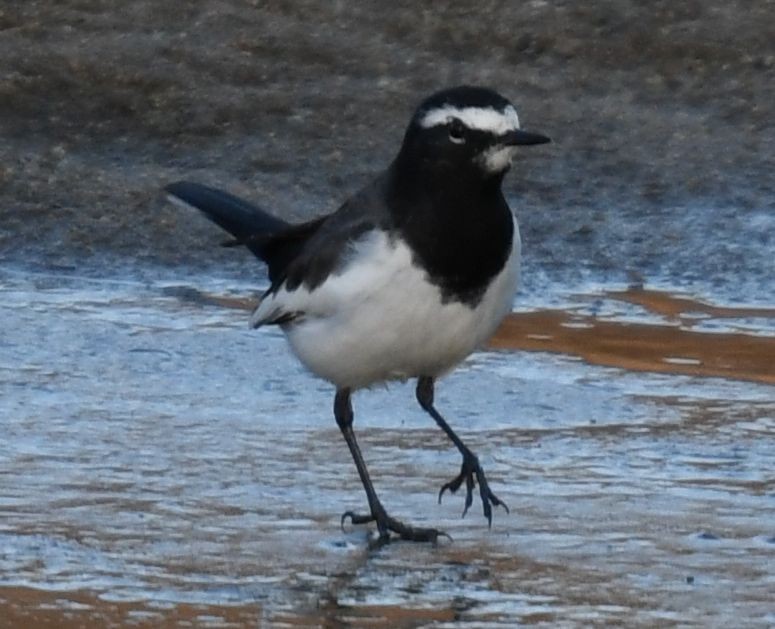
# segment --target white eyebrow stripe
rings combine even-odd
[[[502,111],[489,107],[468,107],[460,108],[449,105],[428,110],[419,121],[420,126],[424,128],[447,124],[450,118],[456,118],[469,128],[493,133],[499,135],[515,130],[520,129],[519,119],[516,111],[513,106],[508,106]]]

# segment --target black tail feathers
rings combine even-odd
[[[187,181],[181,181],[166,186],[165,191],[176,200],[181,201],[202,211],[207,217],[240,240],[265,233],[270,234],[278,232],[288,228],[289,224],[254,205],[237,197],[217,189]]]
[[[264,259],[262,248],[262,241],[289,228],[289,224],[246,201],[220,190],[188,181],[181,181],[166,186],[165,190],[172,202],[193,207],[199,210],[215,223],[234,236],[235,240],[227,244],[245,244],[257,257]]]
[[[282,278],[288,265],[292,263],[303,247],[308,238],[314,234],[324,219],[317,219],[297,225],[292,225],[239,198],[214,188],[191,182],[181,181],[166,186],[165,190],[173,203],[195,208],[205,214],[209,219],[234,236],[234,240],[223,243],[228,246],[244,245],[257,257],[267,263],[270,280],[274,282]]]

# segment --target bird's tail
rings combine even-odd
[[[205,214],[209,219],[234,236],[234,240],[223,243],[228,246],[244,245],[257,257],[267,264],[269,279],[273,284],[283,278],[287,268],[297,257],[310,237],[314,235],[325,220],[325,216],[313,219],[304,223],[292,225],[254,205],[225,192],[199,184],[184,181],[171,184],[165,187],[169,199],[172,203],[188,208],[194,208]]]
[[[255,205],[220,190],[188,181],[180,181],[164,187],[168,198],[174,204],[199,210],[209,219],[234,236],[235,241],[225,244],[245,244],[258,258],[265,259],[264,242],[271,237],[288,229],[290,224],[268,213]]]

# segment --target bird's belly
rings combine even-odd
[[[346,290],[350,295],[339,295],[335,301],[339,304],[335,311],[320,316],[308,315],[301,321],[286,327],[286,334],[295,353],[309,370],[339,387],[362,388],[382,381],[424,376],[438,376],[448,371],[488,339],[511,308],[519,273],[519,248],[517,244],[509,263],[491,283],[476,307],[453,301],[443,302],[440,289],[428,281],[426,274],[412,263],[410,252],[399,252],[405,263],[400,265],[395,258],[381,267],[383,274],[369,274],[370,282],[353,291],[357,279],[344,274],[329,286],[329,290]]]

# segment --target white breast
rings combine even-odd
[[[346,267],[311,292],[301,287],[291,292],[283,290],[263,301],[253,317],[259,319],[262,312],[280,311],[305,313],[301,319],[284,327],[294,353],[312,372],[340,387],[361,388],[381,381],[422,376],[439,376],[452,368],[488,339],[511,308],[519,277],[520,244],[519,231],[515,221],[514,246],[506,266],[490,285],[481,300],[474,308],[455,302],[443,303],[440,289],[429,282],[425,273],[413,264],[411,251],[404,243],[391,241],[384,232],[371,232],[367,237],[355,244],[352,257]]]

